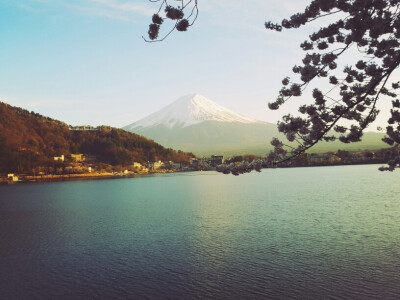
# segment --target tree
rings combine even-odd
[[[321,28],[300,45],[306,53],[301,65],[295,66],[292,71],[300,77],[300,81],[296,82],[287,77],[282,80],[283,85],[276,100],[269,104],[269,108],[275,110],[294,97],[300,97],[309,83],[316,78],[325,78],[331,86],[326,93],[317,88],[312,91],[313,104],[299,106],[300,116],[286,115],[278,125],[279,131],[283,133],[291,144],[287,145],[277,139],[271,141],[276,150],[269,157],[278,162],[283,162],[300,155],[320,141],[332,141],[338,139],[345,143],[360,141],[364,130],[375,120],[378,113],[377,105],[379,98],[392,98],[392,107],[384,141],[392,146],[398,147],[400,140],[400,102],[397,98],[400,82],[390,82],[391,77],[400,64],[400,17],[400,0],[313,0],[304,12],[296,14],[278,24],[270,22],[264,23],[267,29],[277,30],[297,28],[322,17],[337,15],[336,20]],[[337,71],[339,58],[352,49],[359,53],[352,65],[344,65],[342,72]],[[399,157],[389,161],[389,166],[381,170],[391,170],[400,165]]]
[[[344,143],[360,141],[364,131],[376,118],[379,112],[377,105],[381,98],[391,99],[392,107],[384,141],[394,147],[398,147],[400,142],[400,101],[397,97],[400,83],[390,80],[400,63],[400,0],[312,0],[304,11],[293,15],[280,23],[266,22],[265,27],[270,30],[296,29],[317,19],[329,16],[330,23],[309,36],[300,46],[306,53],[301,63],[293,68],[297,81],[287,77],[282,80],[283,85],[276,100],[268,105],[270,109],[277,110],[292,98],[301,96],[312,80],[325,80],[328,87],[326,93],[317,87],[312,91],[313,103],[300,105],[298,115],[286,115],[278,124],[278,128],[286,137],[287,143],[274,138],[271,143],[275,148],[261,164],[275,165],[297,157],[321,141],[333,141],[337,139]],[[150,25],[149,36],[151,40],[157,40],[159,27],[164,20],[157,15],[165,7],[166,18],[176,21],[176,25],[169,33],[178,28],[179,20],[183,20],[183,11],[193,0],[174,8],[165,1],[157,0],[154,2],[161,2],[159,12],[153,16],[153,24]],[[342,70],[338,70],[339,60],[350,51],[355,51],[357,55],[352,55],[354,60],[352,64],[344,65]],[[234,173],[249,172],[259,163],[253,164],[243,163],[243,168],[235,164]],[[388,166],[380,169],[393,171],[396,167],[400,167],[400,157],[390,160]],[[230,169],[226,166],[220,170],[226,174]],[[194,2],[197,17],[197,1]]]
[[[149,26],[148,35],[149,40],[143,37],[146,42],[154,42],[163,41],[167,37],[175,30],[183,32],[183,31],[187,31],[188,28],[193,25],[196,20],[198,15],[198,11],[197,0],[176,0],[174,1],[180,3],[176,6],[171,4],[166,0],[148,0],[151,2],[159,3],[159,8],[157,12],[152,17],[152,22]],[[174,24],[170,30],[160,39],[159,36],[160,29],[162,25],[166,19],[171,20]]]

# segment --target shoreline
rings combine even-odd
[[[5,178],[0,178],[0,184],[8,185],[19,184],[26,184],[43,183],[52,182],[75,181],[95,180],[108,179],[113,179],[132,178],[149,175],[160,174],[173,173],[184,172],[186,171],[168,170],[164,170],[161,172],[154,172],[142,173],[126,174],[104,173],[96,173],[74,174],[50,175],[40,175],[32,176],[34,175],[22,176],[21,174],[21,179],[17,181],[10,181]]]
[[[135,178],[143,176],[159,174],[175,173],[190,172],[203,171],[201,170],[164,170],[160,171],[156,171],[143,173],[133,173],[129,174],[115,173],[97,173],[74,174],[52,175],[35,175],[37,176],[30,175],[26,176],[20,175],[21,180],[15,181],[10,181],[4,177],[0,177],[0,185],[26,184],[43,183],[55,182],[72,181],[100,180],[105,179],[112,179]],[[299,165],[297,166],[282,166],[273,168],[271,169],[283,168],[281,169],[292,168],[329,167],[338,166],[361,165],[382,164],[386,164],[383,162],[371,161],[369,162],[341,163],[342,164],[319,164],[304,166]],[[215,168],[209,171],[215,171]],[[264,169],[270,169],[268,168],[261,168]]]

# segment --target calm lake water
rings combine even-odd
[[[277,169],[233,177],[212,172],[184,173],[125,179],[0,186],[0,299],[90,299],[94,298],[145,299],[400,299],[400,172],[379,172],[376,165],[354,166]]]

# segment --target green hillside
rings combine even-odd
[[[178,127],[169,128],[160,125],[156,126],[136,129],[135,132],[152,139],[168,147],[173,147],[192,152],[198,156],[208,156],[214,154],[221,154],[227,156],[231,156],[247,154],[251,154],[263,156],[268,154],[272,149],[270,142],[273,137],[277,137],[284,142],[285,138],[282,133],[279,133],[275,124],[267,123],[246,124],[234,123],[228,123],[212,121],[208,121],[198,124],[182,128]],[[388,147],[388,145],[381,140],[385,134],[382,133],[366,132],[360,142],[346,144],[339,141],[329,142],[320,142],[308,151],[317,153],[332,152],[339,150],[354,151],[375,150]]]

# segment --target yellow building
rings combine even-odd
[[[76,162],[81,162],[85,160],[85,158],[83,154],[71,154],[71,159]]]
[[[141,168],[142,166],[142,164],[137,162],[134,162],[132,166],[135,168]]]
[[[8,174],[7,176],[7,180],[10,181],[15,182],[19,180],[18,176],[17,176],[14,174]]]
[[[64,161],[64,155],[62,155],[58,157],[54,157],[54,161]]]

